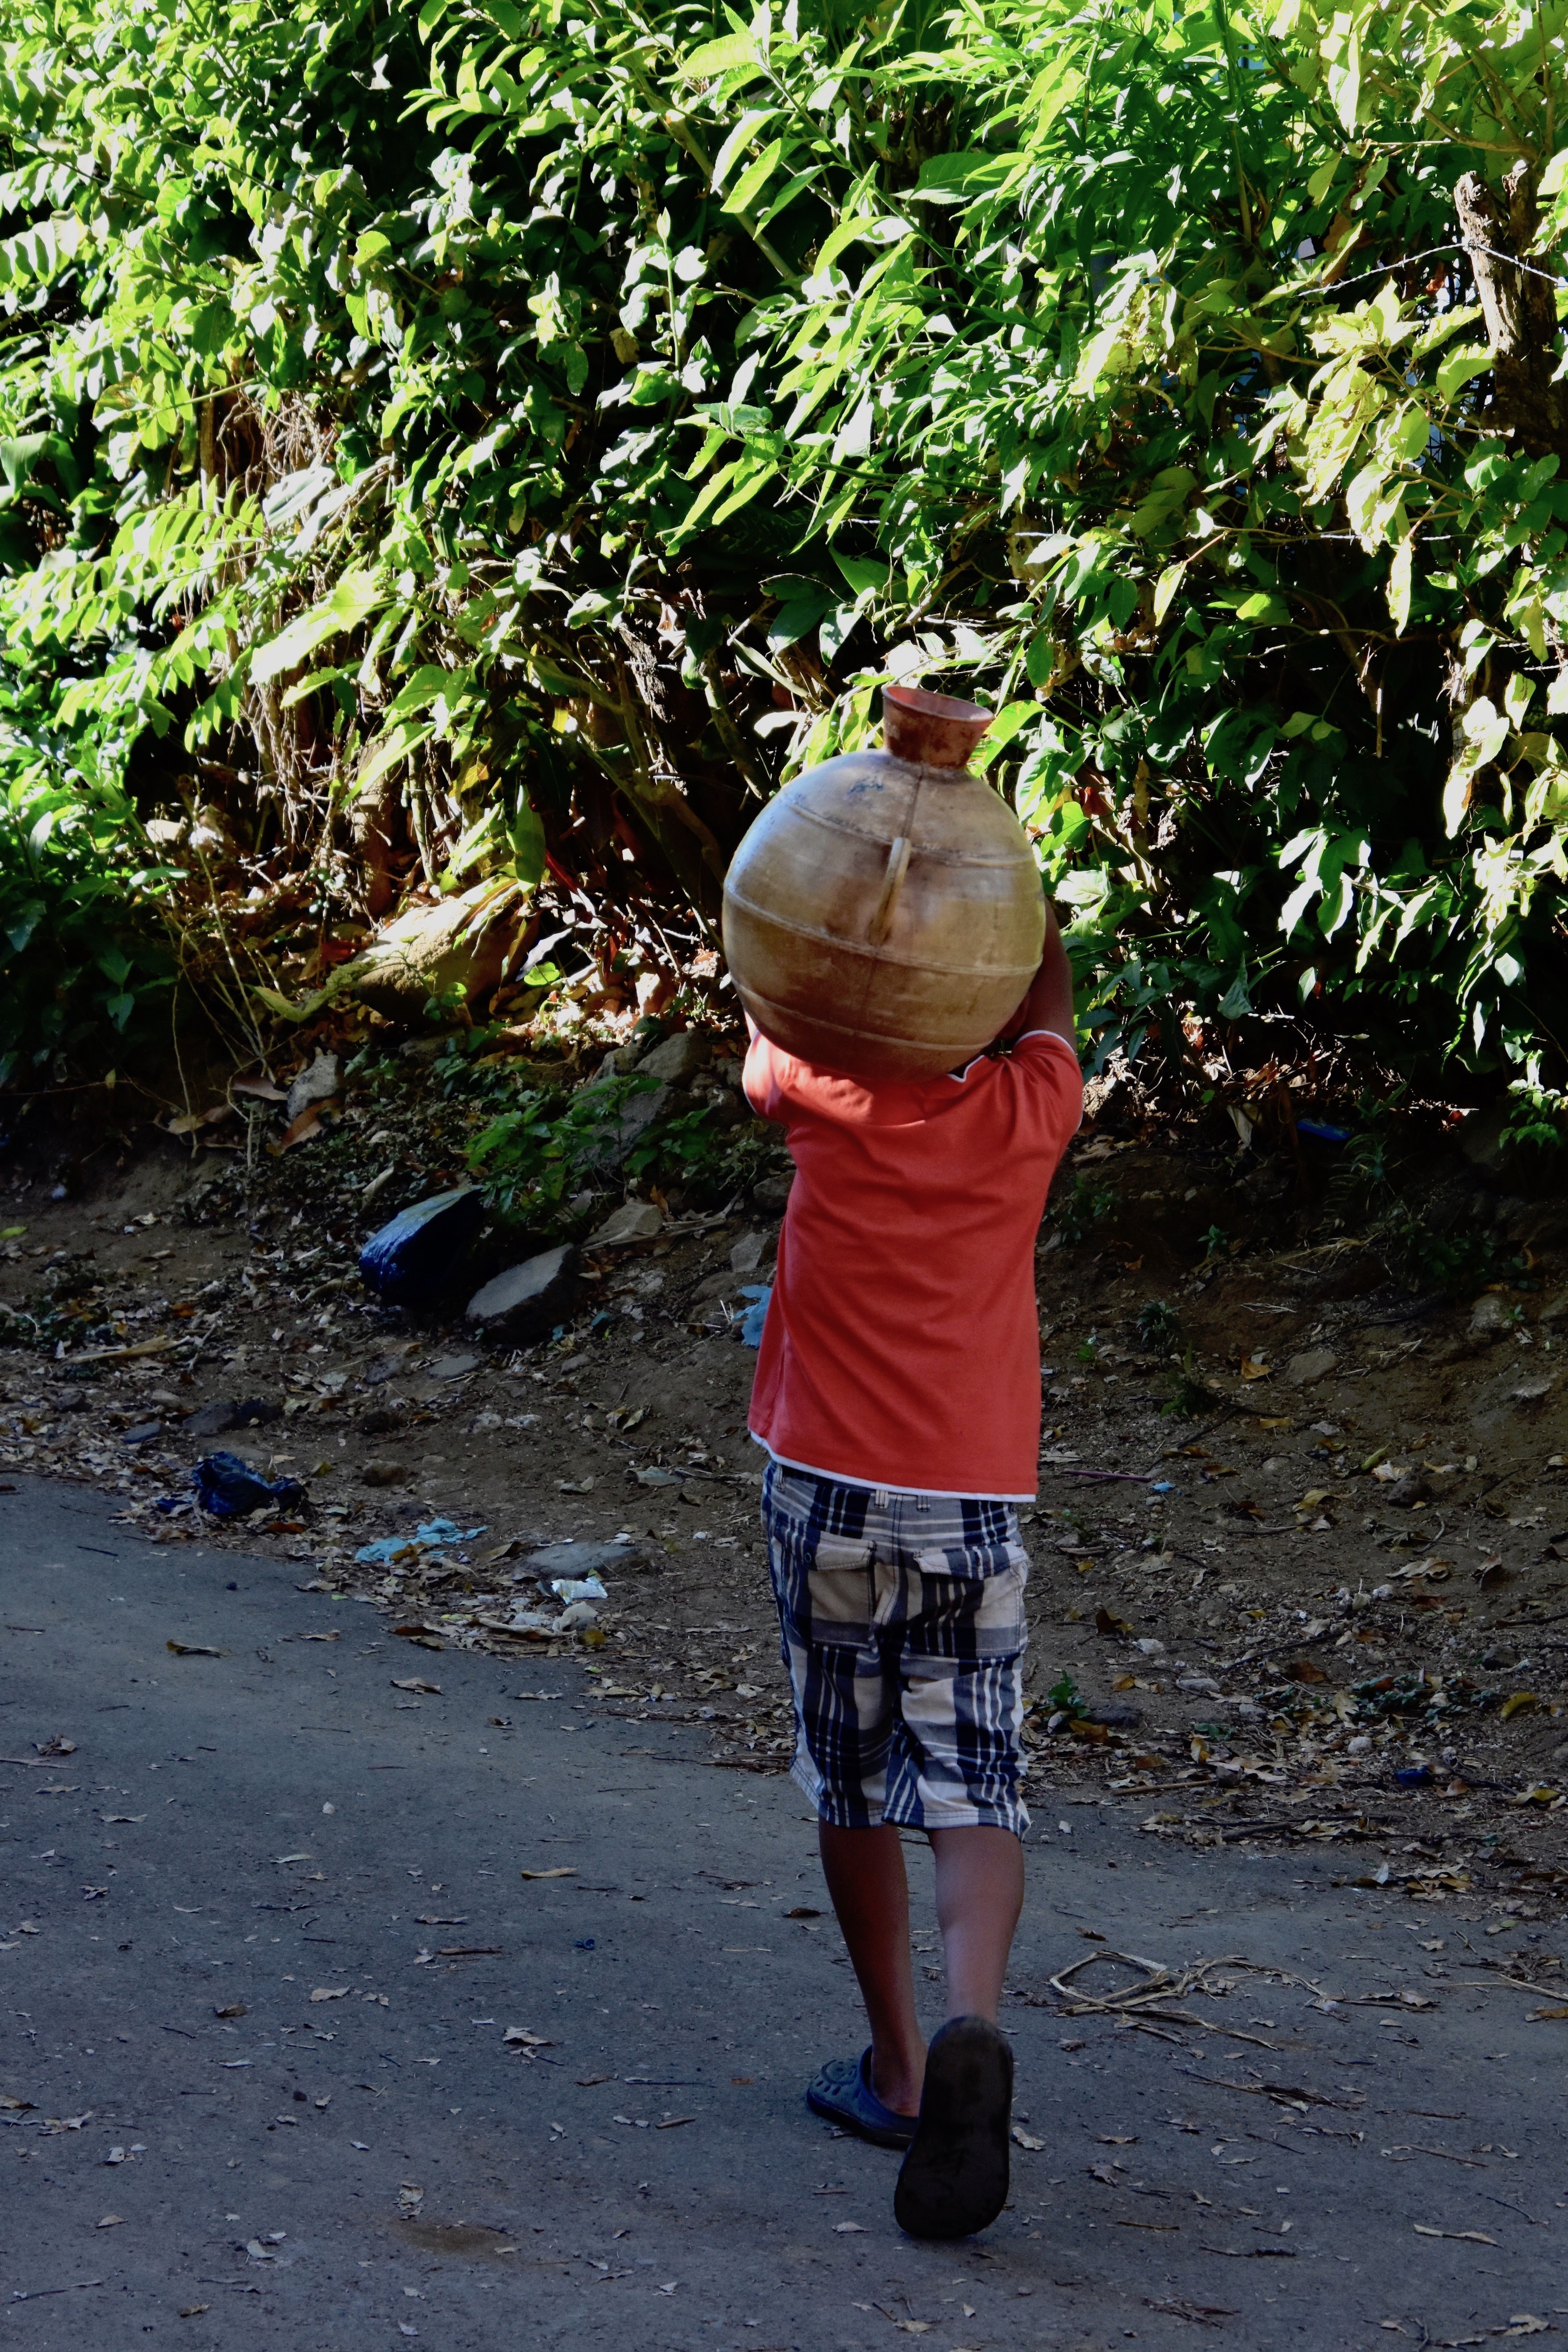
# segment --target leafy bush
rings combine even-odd
[[[962,12],[765,0],[748,23],[706,5],[444,0],[379,16],[354,0],[7,0],[0,272],[14,327],[0,364],[5,643],[117,775],[131,746],[141,812],[225,792],[256,844],[340,844],[391,779],[427,879],[501,865],[580,882],[619,933],[654,876],[711,922],[726,858],[757,804],[795,766],[865,739],[890,677],[982,695],[996,706],[988,772],[1026,818],[1070,925],[1094,1049],[1184,1046],[1180,1013],[1349,1025],[1407,1068],[1444,1062],[1560,1086],[1568,988],[1559,908],[1568,798],[1560,635],[1568,615],[1568,416],[1552,289],[1568,236],[1567,85],[1556,14],[1365,0],[1136,13],[1105,0],[980,0]],[[85,753],[64,790],[88,813],[99,789]]]

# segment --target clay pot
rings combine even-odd
[[[869,1080],[914,1080],[953,1068],[991,1042],[1016,1010],[1040,965],[1046,916],[1040,876],[1024,829],[994,790],[965,766],[992,716],[973,703],[896,686],[883,690],[884,749],[841,755],[795,780],[767,805],[739,845],[725,883],[722,929],[727,957],[741,1000],[757,1026],[784,1051],[825,1067]]]

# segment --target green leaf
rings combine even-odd
[[[1406,539],[1396,549],[1391,563],[1386,593],[1386,601],[1396,635],[1402,635],[1408,623],[1411,604],[1413,542]]]
[[[685,58],[676,68],[680,78],[689,80],[719,79],[737,68],[758,61],[757,48],[750,36],[745,33],[733,33],[701,45]]]
[[[1469,383],[1492,366],[1492,355],[1486,346],[1465,345],[1448,353],[1439,365],[1437,381],[1437,391],[1444,400],[1451,402]]]
[[[747,168],[723,199],[722,210],[737,215],[744,215],[750,211],[757,197],[760,194],[782,159],[785,151],[783,140],[774,140]]]
[[[251,656],[250,676],[258,684],[297,666],[330,637],[359,626],[371,614],[390,600],[391,588],[375,571],[366,570],[345,573],[324,602],[295,619],[277,635],[256,649]]]

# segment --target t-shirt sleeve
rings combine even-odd
[[[1037,1104],[1042,1118],[1054,1129],[1062,1150],[1082,1123],[1083,1100],[1082,1076],[1076,1054],[1067,1040],[1053,1031],[1030,1031],[1015,1041],[1009,1065],[1016,1081]]]
[[[750,1024],[751,1037],[743,1070],[743,1091],[752,1109],[758,1117],[777,1122],[781,1118],[779,1074],[778,1070],[776,1050],[766,1036]]]

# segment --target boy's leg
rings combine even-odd
[[[872,2088],[883,2105],[897,2113],[914,2116],[919,2110],[926,2045],[917,2020],[910,1948],[908,1888],[899,1832],[894,1827],[847,1828],[819,1822],[820,1851],[828,1887],[864,2001],[872,2033]],[[949,1832],[945,1836],[1004,1835],[1000,1832]]]
[[[980,2016],[996,2022],[1011,1944],[1021,1911],[1024,1890],[1024,1870],[1020,1843],[1012,1831],[989,1825],[933,1829],[929,1833],[935,1861],[936,1913],[945,1949],[948,2016]]]

